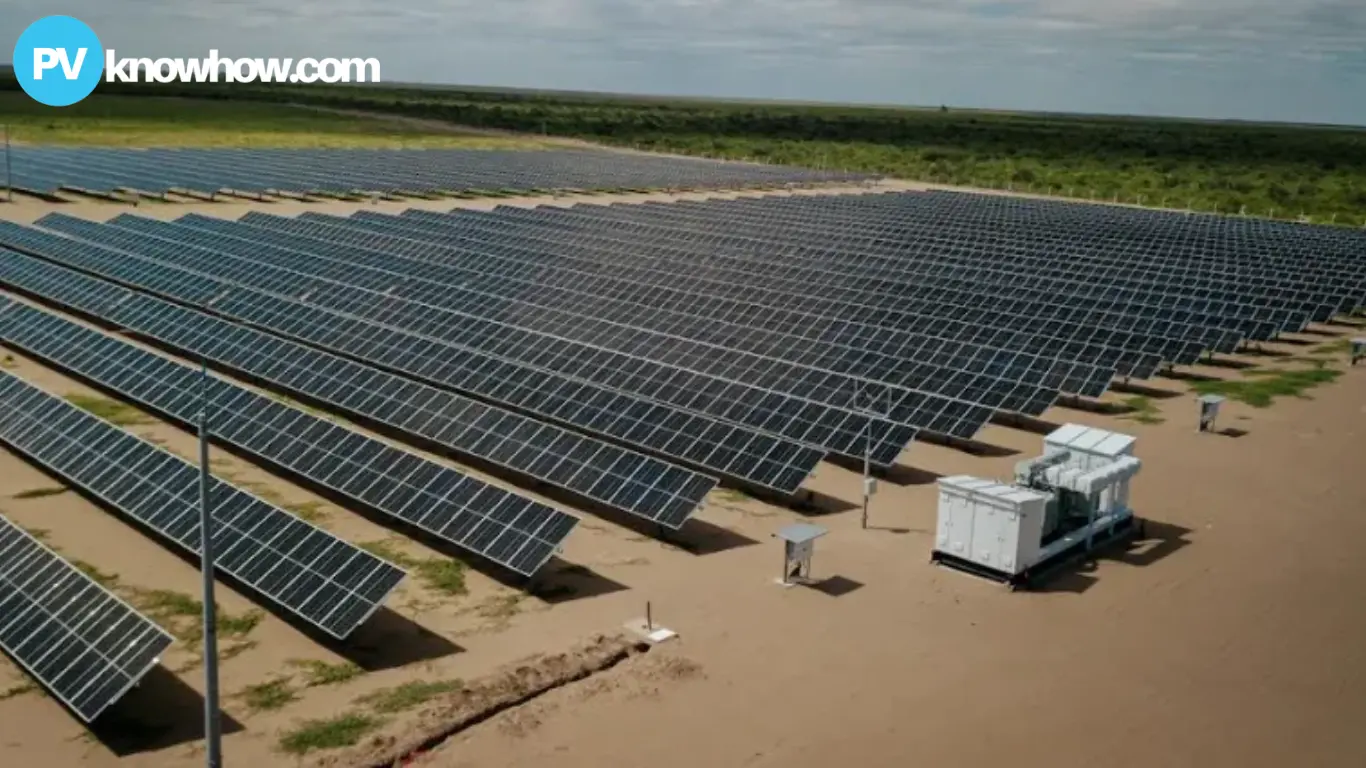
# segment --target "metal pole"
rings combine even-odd
[[[869,415],[865,415],[865,446],[863,468],[863,499],[861,525],[865,531],[868,527],[868,513],[870,500],[868,492],[869,488],[868,483],[870,475],[871,433],[871,419]]]
[[[11,147],[9,124],[5,124],[4,129],[5,151],[6,179],[7,202],[13,202],[12,170]]]
[[[205,673],[205,706],[204,713],[206,760],[207,768],[218,768],[222,765],[219,696],[218,662],[214,589],[213,521],[210,507],[209,490],[209,381],[206,361],[201,363],[201,409],[199,423],[200,496],[201,556],[203,614],[203,662]]]

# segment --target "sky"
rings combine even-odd
[[[0,56],[7,60],[20,31],[42,15],[65,14],[82,19],[122,57],[204,56],[213,47],[223,56],[370,57],[380,59],[384,80],[653,94],[1152,115],[1366,125],[1366,0],[625,0],[5,0],[0,5]]]

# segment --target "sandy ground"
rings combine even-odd
[[[979,438],[998,455],[980,456],[920,442],[872,502],[872,531],[859,528],[857,473],[828,464],[810,486],[848,504],[816,521],[832,530],[816,547],[817,588],[778,588],[781,547],[771,534],[801,515],[726,491],[713,495],[688,537],[691,551],[585,515],[540,597],[529,596],[471,570],[466,595],[444,595],[412,577],[381,614],[346,645],[322,643],[272,615],[225,647],[238,649],[222,666],[228,765],[368,765],[389,746],[468,709],[467,693],[398,715],[352,750],[298,758],[280,753],[278,741],[304,720],[371,710],[361,697],[404,683],[461,680],[471,690],[497,690],[507,675],[537,678],[543,663],[574,669],[579,649],[643,613],[649,600],[657,621],[678,631],[682,639],[549,691],[468,728],[419,758],[419,764],[446,768],[654,766],[983,766],[1001,763],[1064,766],[1356,766],[1366,747],[1366,620],[1357,593],[1366,577],[1354,543],[1366,534],[1366,488],[1352,481],[1366,446],[1366,367],[1302,399],[1281,400],[1268,410],[1228,404],[1222,423],[1246,434],[1236,438],[1194,432],[1194,404],[1180,381],[1154,380],[1174,397],[1157,401],[1167,423],[1151,425],[1057,407],[1045,419],[1094,424],[1137,434],[1145,469],[1134,485],[1133,504],[1149,521],[1150,540],[1060,576],[1039,593],[1018,593],[928,564],[937,476],[963,473],[1002,478],[1041,446],[1037,433],[992,425]],[[202,681],[192,644],[181,641],[152,676],[91,733],[0,660],[0,765],[153,767],[197,764]],[[0,451],[0,509],[65,553],[118,578],[123,589],[197,593],[197,568],[72,492],[20,500],[16,494],[59,485],[18,458]],[[217,450],[215,470],[289,505],[309,504],[322,525],[355,543],[394,539],[413,558],[438,554]],[[8,369],[58,395],[93,391],[16,354]],[[309,687],[297,660],[358,663],[364,673],[339,683]],[[281,680],[298,698],[278,710],[252,710],[242,698],[246,688]],[[177,428],[154,422],[129,428],[192,456],[194,439]],[[84,202],[63,208],[101,219],[127,208]],[[254,604],[220,587],[222,609],[241,616]],[[270,210],[345,210],[348,204],[278,204]],[[140,212],[176,217],[191,205],[143,205]],[[227,203],[192,206],[236,216]],[[23,203],[0,212],[23,219],[30,211]],[[1232,370],[1196,368],[1226,378]]]
[[[98,221],[103,221],[125,213],[169,220],[192,213],[235,219],[253,210],[291,217],[306,212],[346,215],[363,210],[396,213],[410,209],[445,211],[455,209],[486,210],[502,205],[520,206],[633,203],[686,200],[731,199],[746,197],[827,194],[855,194],[873,191],[900,191],[929,189],[926,184],[890,180],[858,184],[783,191],[731,191],[583,194],[470,199],[454,198],[357,201],[327,200],[308,201],[285,199],[262,201],[221,197],[214,201],[201,201],[189,198],[179,198],[172,202],[145,200],[138,204],[74,197],[65,202],[55,203],[18,194],[13,203],[0,203],[0,219],[28,223],[54,211]]]

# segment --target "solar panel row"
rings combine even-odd
[[[160,535],[187,553],[199,552],[199,471],[194,465],[29,384],[8,373],[0,372],[0,442]],[[402,570],[214,477],[208,493],[216,524],[215,547],[219,569],[289,613],[335,637],[344,638],[376,611],[405,574]]]
[[[6,222],[0,222],[0,242],[46,259],[172,299],[434,385],[468,393],[570,425],[753,485],[792,495],[824,456],[822,450],[755,430],[682,411],[535,368],[478,355],[461,355],[424,337],[318,308],[302,300],[280,297],[134,257],[123,251],[104,248]]]
[[[344,149],[137,149],[18,147],[11,149],[13,186],[45,193],[68,187],[97,191],[132,189],[157,194],[184,189],[209,194],[225,191],[349,194],[354,192],[427,194],[482,190],[685,188],[739,187],[850,181],[866,178],[852,174],[709,160],[576,150],[470,150],[448,149],[408,150]]]
[[[204,359],[374,424],[385,425],[435,447],[474,458],[674,529],[681,527],[716,483],[712,478],[622,448],[400,377],[255,330],[130,291],[97,279],[15,253],[6,253],[0,264],[0,283],[137,333],[196,359]]]
[[[549,559],[578,522],[573,516],[479,480],[211,375],[203,393],[198,371],[53,314],[0,297],[0,340],[120,394],[124,398],[186,424],[194,424],[206,397],[212,416],[212,437],[378,512],[431,533],[468,552],[523,575],[532,575]]]
[[[173,640],[171,636],[15,524],[0,515],[0,646],[30,675],[86,723],[94,720],[147,674]]]

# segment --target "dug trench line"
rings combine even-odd
[[[413,724],[408,725],[400,736],[380,734],[346,754],[329,755],[318,762],[319,766],[347,766],[351,768],[398,768],[453,737],[502,713],[525,705],[557,689],[589,678],[650,650],[649,644],[618,635],[600,637],[569,652],[545,656],[521,663],[475,684],[458,694],[427,706]]]

